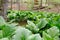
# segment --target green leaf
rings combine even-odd
[[[46,32],[43,32],[43,39],[46,40],[59,40],[59,29],[58,28],[54,26],[55,27],[51,27],[51,28],[47,30],[47,34]]]
[[[38,32],[39,30],[37,26],[31,21],[27,21],[28,25],[26,27],[30,30],[34,32]]]
[[[0,17],[0,26],[1,26],[5,24],[5,21],[1,15]]]
[[[45,32],[43,32],[43,40],[53,40],[52,37]]]
[[[4,21],[6,20],[2,19],[4,18],[0,16],[0,30],[2,30],[3,37],[7,37],[11,36],[15,29],[15,25],[10,24]]]
[[[20,27],[16,30],[15,34],[12,39],[15,40],[26,40],[27,38],[28,37],[33,33],[27,29]]]
[[[38,34],[34,34],[30,36],[29,36],[27,40],[42,40],[41,36]]]
[[[40,19],[40,21],[37,25],[39,29],[40,29],[46,26],[47,22],[48,23],[46,19],[44,18],[42,19]]]
[[[6,37],[10,37],[13,33],[15,30],[15,26],[14,26],[10,24],[7,24],[3,25],[2,32],[3,30],[3,36]]]
[[[3,33],[1,29],[0,32],[0,39],[3,38]]]
[[[7,38],[3,38],[1,39],[0,40],[10,40]]]
[[[59,40],[59,36],[56,36],[52,39],[56,40]]]
[[[47,33],[52,37],[58,36],[59,34],[59,29],[55,26],[51,27],[51,28],[47,30]]]

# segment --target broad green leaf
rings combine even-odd
[[[27,29],[20,27],[16,30],[15,34],[12,39],[15,40],[27,40],[27,36],[28,37],[33,33]]]
[[[0,29],[1,27],[1,26],[5,24],[5,21],[1,15],[0,18]]]
[[[47,30],[47,33],[52,37],[58,36],[59,34],[59,29],[55,26],[53,27],[51,27],[51,28]]]
[[[42,40],[41,36],[38,34],[34,34],[30,36],[29,36],[27,40]]]
[[[3,38],[3,33],[1,29],[0,32],[0,39]]]
[[[3,37],[7,37],[11,36],[13,32],[15,29],[14,30],[15,26],[4,21],[6,20],[2,19],[4,18],[0,16],[0,30],[2,30],[3,34],[2,32],[3,36]]]
[[[47,22],[48,23],[46,19],[44,18],[42,19],[40,19],[40,21],[37,25],[39,29],[40,29],[46,26]]]
[[[56,40],[59,40],[59,36],[56,36],[52,39]]]
[[[59,29],[58,28],[54,26],[54,27],[51,28],[47,30],[47,34],[46,32],[43,32],[43,39],[46,40],[59,40]]]
[[[15,26],[14,26],[10,24],[5,24],[4,26],[3,24],[2,32],[3,30],[3,35],[4,37],[8,37],[12,35],[15,30]]]
[[[1,39],[0,40],[10,40],[7,38],[3,38]]]
[[[43,40],[53,40],[52,37],[45,32],[43,32]]]
[[[37,26],[31,21],[27,21],[28,25],[26,27],[30,30],[34,32],[38,32],[39,30]]]

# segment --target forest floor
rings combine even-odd
[[[39,8],[35,10],[43,11],[50,12],[55,12],[60,13],[60,6],[58,6],[60,5],[49,8],[47,7],[39,9]]]
[[[58,6],[54,6],[50,8],[50,7],[41,8],[40,10],[40,8],[34,9],[32,10],[36,10],[39,11],[37,10],[42,11],[53,12],[55,12],[60,13],[60,5],[56,5]],[[26,4],[21,4],[20,6],[20,10],[28,10],[28,8]],[[13,5],[12,9],[13,7],[15,10],[16,7],[15,6],[17,5]],[[18,8],[17,7],[17,9],[18,9]]]
[[[39,9],[41,8],[33,9],[35,10],[44,11],[51,12],[55,12],[60,13],[60,6],[55,6],[51,8],[46,7],[46,8]],[[21,7],[22,10],[26,10],[28,8],[24,7]]]

